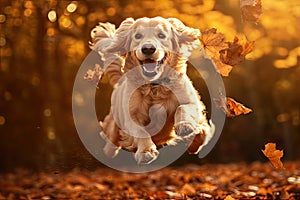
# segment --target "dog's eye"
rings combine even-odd
[[[158,36],[159,38],[164,39],[166,37],[163,33],[159,33]]]
[[[139,33],[138,33],[136,34],[135,35],[135,39],[141,39],[142,37],[143,36]]]

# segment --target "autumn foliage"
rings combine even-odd
[[[235,36],[233,42],[225,42],[225,37],[223,33],[219,33],[216,28],[211,28],[211,29],[204,31],[199,38],[203,46],[204,52],[205,57],[211,60],[217,72],[224,76],[228,76],[234,66],[245,60],[246,55],[252,52],[254,48],[254,41],[249,42],[244,40],[242,40]],[[214,99],[216,106],[224,111],[227,117],[232,117],[252,112],[252,110],[237,102],[232,98],[227,98],[223,95],[221,93],[219,99]],[[251,11],[256,10],[251,7],[243,5],[244,1],[241,1],[241,6],[244,12],[248,10]],[[257,1],[252,3],[256,5]]]
[[[220,33],[217,33],[217,29],[216,28],[212,28],[203,32],[200,38],[201,43],[202,42],[205,52],[205,56],[210,59],[211,59],[216,69],[220,74],[227,77],[232,69],[232,66],[228,65],[223,62],[222,63],[220,51],[227,48],[227,46],[225,42],[225,38],[224,34]]]
[[[233,98],[227,97],[223,96],[225,95],[220,94],[218,98],[213,99],[217,107],[217,108],[221,109],[225,113],[227,117],[233,117],[238,116],[242,114],[248,114],[248,113],[252,112],[252,110],[246,107],[240,103],[236,102]]]
[[[205,52],[205,56],[212,61],[217,71],[223,76],[229,76],[230,71],[232,70],[233,66],[237,65],[245,59],[246,55],[252,52],[254,48],[254,41],[249,42],[241,40],[235,35],[233,42],[225,42],[224,34],[220,33],[217,33],[217,29],[213,28],[203,32],[200,38],[199,38],[202,43]],[[246,107],[232,98],[226,97],[220,93],[219,98],[215,98],[214,101],[216,105],[219,109],[223,110],[227,117],[234,117],[243,114],[247,114],[253,111]],[[259,17],[262,13],[262,8],[260,0],[241,0],[240,4],[242,16],[244,20],[250,21],[257,22],[259,21]],[[282,169],[283,165],[280,159],[283,155],[283,151],[276,150],[276,144],[272,143],[265,144],[265,150],[261,150],[264,154],[270,161],[275,169]],[[232,199],[229,196],[228,199]]]
[[[267,163],[263,164],[257,162],[250,164],[243,163],[225,164],[188,165],[180,167],[168,167],[155,172],[144,174],[131,174],[123,173],[107,168],[102,168],[92,171],[75,169],[68,172],[47,172],[33,173],[28,170],[21,170],[8,174],[0,174],[0,199],[29,199],[156,199],[196,199],[217,199],[234,200],[245,199],[249,200],[272,199],[299,199],[300,194],[299,183],[300,183],[299,172],[300,162],[287,163],[285,171],[274,171],[272,167]]]
[[[237,65],[244,60],[246,55],[252,52],[254,46],[254,42],[242,41],[236,37],[235,37],[233,42],[225,42],[225,36],[221,33],[217,33],[217,28],[213,28],[202,32],[200,39],[202,43],[205,51],[205,56],[210,59],[211,59],[214,64],[217,71],[223,76],[229,76],[230,71],[232,70],[232,66]]]
[[[283,168],[283,164],[280,159],[283,157],[283,151],[281,150],[277,150],[276,148],[276,144],[274,143],[269,143],[265,145],[265,150],[262,150],[262,151],[267,158],[268,158],[275,169],[281,169]]]
[[[240,7],[242,15],[242,18],[247,21],[258,22],[259,20],[259,18],[262,13],[262,9],[261,0],[240,0]]]

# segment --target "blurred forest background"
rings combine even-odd
[[[19,167],[68,169],[78,166],[92,168],[101,165],[85,149],[79,138],[74,125],[72,114],[72,89],[76,73],[84,59],[90,51],[88,44],[90,37],[90,30],[99,22],[111,22],[117,25],[127,17],[137,18],[147,16],[177,17],[187,25],[203,31],[215,27],[226,36],[226,41],[232,41],[235,35],[244,35],[251,41],[256,41],[254,50],[240,66],[235,66],[229,77],[224,79],[227,94],[254,110],[251,114],[227,119],[221,137],[212,152],[201,161],[197,156],[185,155],[174,164],[213,162],[234,162],[264,160],[261,150],[268,141],[276,142],[279,149],[284,149],[285,155],[283,160],[299,160],[300,152],[299,144],[300,140],[300,66],[299,62],[300,50],[300,0],[266,0],[262,2],[263,12],[258,23],[244,22],[241,17],[239,0],[225,0],[221,1],[211,0],[157,0],[151,1],[115,0],[111,1],[97,0],[76,1],[56,0],[0,0],[0,146],[0,169]],[[111,89],[105,79],[99,86],[97,94],[97,112],[100,120],[108,112]],[[192,76],[196,86],[198,81],[196,75]],[[204,95],[204,100],[208,98]]]

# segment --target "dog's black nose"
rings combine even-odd
[[[152,55],[156,50],[155,46],[154,46],[151,44],[144,44],[142,47],[142,53],[146,55]]]

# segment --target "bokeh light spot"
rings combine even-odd
[[[12,94],[9,92],[7,90],[4,94],[4,98],[7,102],[8,101],[12,100]]]
[[[52,37],[55,35],[55,29],[53,28],[48,28],[47,31],[47,36]]]
[[[4,14],[0,14],[0,23],[4,23],[6,20],[6,16]]]
[[[82,106],[84,105],[84,100],[81,94],[79,93],[77,93],[73,96],[75,97],[75,101],[77,105]]]
[[[5,124],[6,120],[4,116],[0,116],[0,125],[4,125]]]
[[[290,119],[290,115],[287,113],[282,113],[278,115],[277,115],[276,119],[279,123],[283,123],[288,121]]]
[[[84,25],[86,21],[84,17],[83,16],[79,16],[76,20],[76,24],[80,26]]]
[[[58,19],[57,18],[56,11],[52,10],[48,12],[48,17],[49,21],[54,22]]]
[[[4,37],[0,37],[0,47],[2,47],[6,45],[6,39]]]
[[[66,28],[70,28],[72,26],[72,22],[68,17],[64,16],[62,16],[61,18],[60,16],[59,22],[62,27]]]
[[[275,87],[279,90],[287,90],[291,89],[292,85],[290,81],[285,79],[281,79],[283,80],[278,80],[275,85],[277,86]]]
[[[30,9],[25,9],[24,14],[24,16],[28,17],[31,16],[32,12],[32,10]]]
[[[24,6],[26,8],[30,9],[34,8],[34,5],[32,1],[25,1]]]
[[[114,16],[116,13],[116,8],[112,7],[108,8],[106,12],[108,16]]]
[[[276,53],[281,56],[287,56],[289,52],[287,49],[287,48],[282,47],[278,47],[277,49],[276,47]]]
[[[43,116],[50,117],[51,115],[51,109],[47,108],[48,109],[45,109],[43,113],[45,115]]]
[[[37,86],[40,84],[40,78],[36,75],[32,77],[31,82],[32,85]]]
[[[55,140],[56,139],[56,135],[54,131],[53,132],[52,128],[49,128],[48,132],[47,133],[47,138],[50,140]]]
[[[66,9],[67,9],[67,11],[71,13],[76,11],[77,7],[77,3],[75,2],[73,2],[69,4]]]

